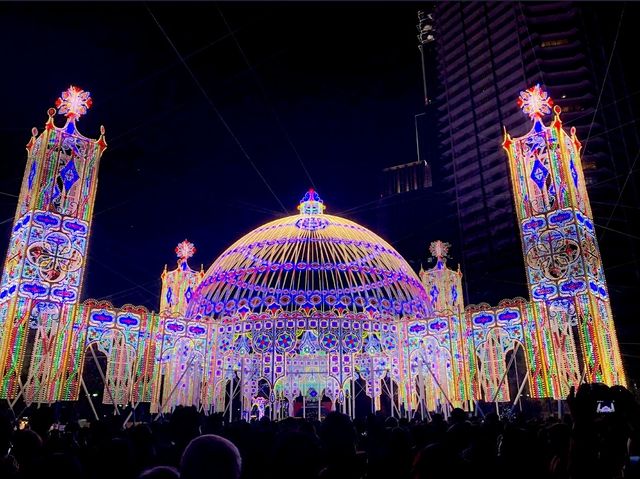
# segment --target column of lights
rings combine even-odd
[[[527,322],[534,322],[538,342],[529,346],[540,351],[545,361],[537,371],[546,378],[547,371],[553,376],[553,381],[544,381],[551,389],[545,393],[562,398],[569,390],[564,378],[585,376],[588,380],[624,384],[625,380],[605,282],[593,227],[592,215],[580,160],[580,145],[573,127],[568,135],[562,127],[559,105],[553,106],[554,117],[549,127],[541,122],[544,115],[550,113],[553,103],[545,91],[537,85],[521,93],[518,103],[534,122],[531,131],[522,137],[513,139],[505,132],[503,146],[508,154],[517,213],[520,221],[534,315]],[[582,352],[583,364],[578,361],[578,355],[563,357],[561,362],[576,371],[563,370],[553,356],[567,353],[562,349],[557,349],[551,337],[558,335],[560,341],[576,342]],[[527,254],[543,234],[558,244],[552,246],[547,258],[531,263],[533,256]],[[578,317],[578,339],[563,335],[552,323],[561,319],[568,320],[573,313]],[[569,309],[560,317],[560,301],[564,301]],[[563,245],[577,252],[564,255]],[[553,276],[548,275],[549,261],[554,265]],[[532,279],[533,272],[542,277],[542,282]],[[554,264],[559,264],[563,269],[558,269]]]

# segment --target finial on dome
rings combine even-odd
[[[78,120],[82,115],[86,114],[92,103],[90,92],[82,90],[81,88],[71,85],[67,90],[62,92],[60,97],[56,100],[55,105],[59,114],[65,115],[70,121]]]
[[[181,260],[186,260],[194,255],[196,251],[194,244],[190,242],[185,239],[184,241],[178,244],[175,250],[177,257]]]
[[[522,109],[524,113],[528,115],[532,121],[540,121],[543,115],[550,114],[553,101],[546,91],[541,88],[539,84],[536,85],[526,90],[520,92],[520,95],[517,101],[518,106]]]
[[[325,208],[324,202],[319,196],[317,192],[311,187],[304,196],[300,202],[298,208],[300,214],[311,215],[315,215],[322,214]]]

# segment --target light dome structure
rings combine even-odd
[[[366,380],[366,394],[374,399],[381,395],[381,379],[398,371],[398,322],[405,318],[420,319],[430,315],[426,291],[412,268],[392,246],[368,229],[344,218],[324,214],[325,205],[314,190],[309,190],[299,204],[299,214],[272,221],[243,236],[214,261],[191,298],[186,316],[189,320],[212,323],[217,336],[211,356],[214,360],[213,396],[218,402],[236,398],[233,387],[240,387],[239,396],[249,399],[263,394],[273,402],[283,400],[293,415],[293,404],[296,397],[317,398],[319,407],[322,396],[342,404],[349,397],[356,380]],[[232,406],[219,404],[222,409]],[[242,410],[250,406],[243,403]]]
[[[268,314],[336,315],[389,321],[404,314],[426,316],[425,292],[420,280],[410,266],[392,246],[371,231],[347,219],[324,214],[324,204],[315,191],[309,190],[298,207],[300,213],[270,222],[245,235],[220,255],[207,271],[191,303],[188,315],[193,318],[211,318],[227,321],[247,315],[255,318]]]
[[[626,385],[626,380],[580,157],[581,145],[573,130],[565,131],[560,116],[561,110],[538,84],[520,93],[518,104],[534,123],[530,132],[514,139],[506,131],[502,145],[507,153],[531,299],[505,299],[493,307],[485,303],[464,306],[462,271],[447,267],[448,243],[434,240],[429,248],[435,265],[416,274],[393,247],[369,230],[349,220],[324,214],[324,203],[312,189],[300,203],[298,214],[267,223],[238,240],[214,262],[208,271],[191,269],[188,263],[196,248],[186,239],[176,247],[177,265],[163,268],[159,312],[129,303],[118,307],[103,299],[81,300],[100,158],[107,145],[103,128],[97,141],[79,134],[75,124],[93,104],[89,93],[72,85],[55,104],[68,119],[63,127],[55,126],[53,108],[42,133],[34,128],[0,285],[0,397],[13,406],[22,397],[26,403],[77,400],[83,388],[91,403],[82,372],[92,362],[105,384],[101,400],[119,412],[118,405],[149,403],[151,412],[168,412],[179,406],[193,406],[202,412],[221,411],[231,420],[267,414],[274,419],[297,414],[318,417],[334,408],[355,417],[376,409],[407,418],[459,407],[472,410],[476,401],[517,403],[527,386],[531,398],[563,398],[583,381]],[[526,365],[524,380],[519,379],[518,366]],[[542,118],[553,111],[553,120],[546,126]]]

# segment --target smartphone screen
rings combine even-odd
[[[615,402],[611,400],[598,400],[596,406],[596,413],[605,414],[611,413],[615,412]]]

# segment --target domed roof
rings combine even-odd
[[[428,302],[425,291],[417,275],[397,251],[384,240],[369,230],[347,219],[324,214],[324,204],[315,191],[309,190],[298,207],[300,213],[270,222],[245,235],[219,256],[209,268],[191,300],[187,316],[198,319],[207,317],[232,320],[238,317],[296,317],[301,316],[369,318],[387,320],[402,316],[422,317],[427,315]]]

